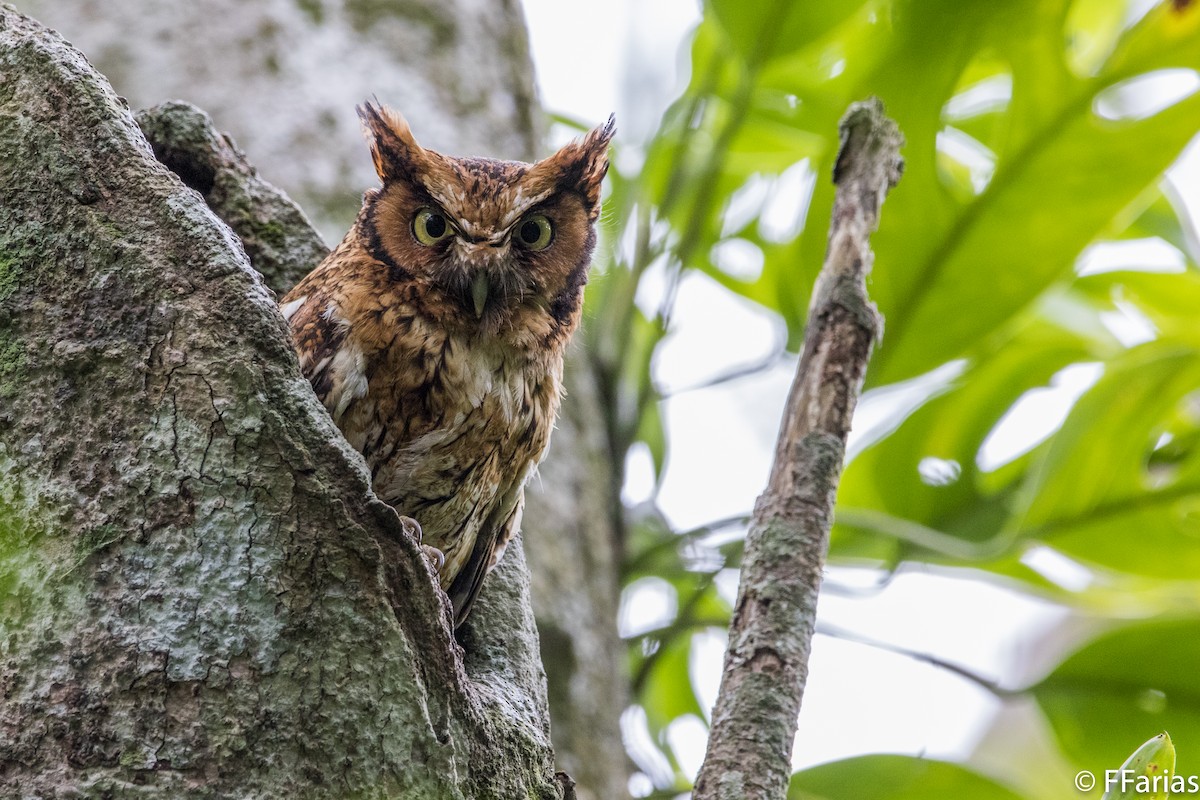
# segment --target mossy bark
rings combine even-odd
[[[564,792],[553,772],[545,701],[521,558],[506,559],[481,607],[465,670],[426,562],[394,512],[373,496],[360,458],[347,447],[301,376],[273,299],[236,237],[180,179],[159,163],[124,103],[70,44],[6,6],[0,8],[0,690],[0,795],[31,797],[258,797],[556,798]]]
[[[237,235],[253,267],[261,274],[266,285],[281,297],[294,286],[328,254],[329,249],[300,207],[280,190],[263,179],[229,135],[219,132],[210,116],[202,110],[182,101],[171,101],[137,112],[136,120],[158,158],[188,186],[200,193],[206,203]]]

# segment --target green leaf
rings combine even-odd
[[[657,735],[663,732],[673,719],[690,713],[703,720],[704,715],[692,687],[689,671],[691,636],[679,636],[663,643],[661,652],[656,654],[655,663],[648,674],[639,698],[647,714],[651,731]]]
[[[1113,569],[1163,577],[1190,578],[1200,573],[1200,458],[1193,456],[1166,473],[1149,469],[1154,449],[1169,420],[1200,386],[1200,352],[1175,342],[1157,341],[1141,346],[1109,366],[1101,380],[1079,401],[1024,486],[1023,508],[1015,517],[1020,536],[1044,539],[1070,556]]]
[[[651,455],[656,480],[661,481],[664,467],[666,462],[668,443],[661,415],[660,404],[656,402],[650,402],[643,411],[636,437],[638,441],[644,442],[647,446]]]
[[[1173,189],[1169,195],[1160,184],[1147,192],[1126,211],[1131,213],[1120,215],[1115,222],[1119,227],[1127,215],[1135,218],[1117,234],[1120,239],[1138,239],[1158,237],[1188,256],[1194,264],[1197,257],[1192,231],[1194,226],[1186,207],[1175,195]]]
[[[1190,614],[1200,600],[1200,288],[1194,229],[1160,177],[1200,127],[1200,94],[1144,118],[1107,119],[1096,112],[1123,82],[1161,69],[1200,69],[1200,4],[1162,2],[1135,22],[1129,3],[1088,0],[797,2],[711,0],[692,44],[692,76],[685,94],[667,110],[640,172],[618,177],[612,209],[642,236],[643,255],[620,267],[636,279],[650,263],[672,280],[694,268],[785,318],[790,349],[801,344],[811,287],[824,256],[834,191],[830,179],[838,119],[852,100],[879,95],[906,135],[906,174],[883,208],[870,291],[886,318],[886,332],[867,381],[876,391],[902,391],[951,363],[957,373],[902,408],[855,454],[841,482],[830,556],[840,561],[867,558],[886,568],[911,559],[991,570],[1016,589],[1055,597],[1095,613],[1130,615],[1168,608]],[[1146,624],[1131,626],[1075,655],[1033,691],[1069,756],[1091,770],[1118,763],[1148,731],[1170,726],[1181,740],[1200,739],[1200,719],[1186,684],[1170,682],[1172,664],[1198,663],[1191,629],[1164,660],[1165,638],[1138,637]],[[659,520],[632,525],[627,551],[635,560],[625,576],[658,575],[672,584],[686,609],[666,628],[638,641],[650,651],[639,693],[658,735],[679,715],[698,712],[686,665],[695,628],[728,612],[696,566],[703,542],[679,536]],[[593,309],[613,398],[612,446],[619,456],[637,438],[659,450],[661,434],[648,367],[665,326],[632,307],[632,280],[609,285]],[[1010,797],[1012,793],[958,766],[896,757],[868,757],[805,771],[794,784],[792,797]],[[1048,438],[1005,464],[981,466],[981,447],[1027,393],[1048,386],[1060,369],[1083,362],[1103,364],[1103,375]],[[1098,242],[1159,237],[1188,256],[1186,271],[1168,275],[1128,270],[1078,277],[1073,270],[1083,249]],[[712,261],[715,246],[735,237],[762,251],[761,276],[728,274]],[[1064,588],[1028,554],[1055,551],[1092,571],[1090,586]],[[780,175],[808,169],[818,177],[809,197],[779,202]],[[1121,318],[1143,325],[1142,344],[1129,345]]]
[[[709,0],[708,5],[726,33],[730,44],[747,64],[758,64],[793,52],[824,35],[864,5],[863,0],[839,2],[796,2],[792,0],[769,0],[765,2],[747,2],[736,0]]]
[[[1065,22],[1068,63],[1076,74],[1083,76],[1095,74],[1111,54],[1119,39],[1124,15],[1128,12],[1123,4],[1105,0],[1078,0],[1072,6]]]
[[[1020,795],[964,767],[950,763],[897,755],[870,755],[829,763],[794,774],[789,785],[788,800],[944,800],[948,798],[969,798],[973,800],[1021,800]]]
[[[1169,734],[1161,733],[1147,741],[1128,758],[1118,771],[1119,777],[1104,794],[1102,800],[1136,800],[1148,798],[1152,800],[1166,800],[1170,794],[1170,780],[1175,771],[1176,753]]]
[[[903,543],[896,552],[896,557],[963,558],[973,551],[977,558],[998,554],[1013,538],[1007,530],[1019,468],[1002,477],[982,472],[978,465],[981,446],[1012,405],[1028,391],[1046,385],[1054,374],[1068,365],[1094,357],[1091,342],[1076,333],[1033,318],[1018,333],[996,341],[989,352],[981,353],[952,383],[906,417],[896,431],[853,459],[846,469],[840,489],[831,553],[835,557],[868,555],[862,536],[896,535]],[[915,524],[935,533],[935,538],[906,535],[906,524]],[[867,509],[904,522],[896,524],[860,513]],[[962,548],[955,539],[985,547]]]
[[[913,97],[907,86],[881,85],[881,93],[908,136],[906,176],[888,203],[875,244],[877,253],[876,294],[888,323],[887,342],[874,363],[874,380],[894,380],[917,374],[961,353],[970,342],[996,328],[1069,270],[1079,251],[1158,178],[1200,126],[1200,95],[1195,95],[1147,119],[1116,122],[1100,119],[1092,111],[1098,93],[1124,77],[1164,66],[1200,66],[1200,37],[1173,38],[1162,15],[1137,29],[1139,39],[1157,38],[1157,49],[1135,48],[1092,81],[1073,77],[1064,68],[1058,31],[1044,22],[1051,4],[997,3],[994,22],[1006,18],[1012,25],[1002,31],[976,19],[945,33],[968,51],[992,47],[1015,66],[1006,141],[998,146],[995,175],[982,195],[966,203],[951,199],[938,185],[930,106],[944,102],[935,89],[941,83],[949,93],[954,62],[922,67],[915,64],[929,55],[907,46],[887,63],[908,81],[924,81],[925,94]],[[961,18],[965,13],[929,3],[911,22],[928,23],[927,15],[938,12]],[[914,62],[917,74],[898,68],[894,60]],[[924,37],[913,37],[914,44],[928,45]]]
[[[1151,730],[1170,730],[1180,742],[1200,741],[1200,694],[1195,677],[1195,665],[1200,662],[1200,617],[1133,623],[1101,636],[1076,652],[1031,690],[1052,725],[1062,749],[1078,766],[1099,772],[1125,760],[1131,745]]]
[[[1193,343],[1200,348],[1200,326],[1196,326],[1196,313],[1200,306],[1200,271],[1193,268],[1181,273],[1170,274],[1124,271],[1089,276],[1078,281],[1078,288],[1089,295],[1095,304],[1116,309],[1118,303],[1130,303],[1143,313],[1164,339]]]

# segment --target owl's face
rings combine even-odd
[[[600,184],[607,169],[607,147],[613,133],[612,121],[535,165],[478,158],[453,158],[419,147],[403,117],[388,109],[368,104],[358,110],[370,137],[373,160],[383,184],[369,199],[361,222],[375,256],[389,266],[395,280],[414,281],[428,286],[428,312],[449,327],[474,329],[490,335],[519,335],[525,344],[575,326],[595,239],[594,224],[599,211]]]

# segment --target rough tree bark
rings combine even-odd
[[[731,622],[727,655],[706,754],[693,794],[694,800],[783,800],[787,794],[791,754],[803,692],[837,484],[841,472],[847,435],[873,343],[883,326],[866,292],[866,278],[873,260],[868,237],[876,228],[883,199],[900,178],[902,137],[877,100],[852,105],[840,125],[842,144],[833,175],[837,188],[826,257],[810,307],[804,345],[783,418],[767,488],[757,501],[746,541],[739,590]]]
[[[373,497],[361,459],[348,449],[300,374],[273,299],[228,227],[157,160],[121,99],[61,37],[0,6],[0,795],[31,797],[250,797],[559,798],[566,784],[553,775],[544,692],[520,551],[497,572],[479,606],[465,671],[427,564],[393,511]]]
[[[545,155],[521,6],[513,0],[266,0],[193,0],[184,4],[137,0],[16,0],[22,9],[64,32],[137,108],[180,96],[201,105],[250,153],[263,174],[298,198],[330,242],[344,232],[360,202],[362,190],[376,180],[351,106],[374,93],[405,111],[423,143],[453,153],[529,158]],[[628,697],[623,652],[615,624],[618,595],[617,510],[611,505],[616,468],[599,434],[598,395],[584,366],[588,353],[575,349],[567,361],[568,392],[546,464],[528,491],[524,533],[533,580],[533,598],[550,690],[553,740],[559,765],[577,780],[580,800],[617,800],[625,796],[628,768],[617,724]],[[289,288],[322,244],[309,242],[277,268],[258,256],[261,250],[278,251],[279,218],[242,167],[192,173],[162,154],[239,233],[252,260],[277,292]],[[196,140],[197,152],[220,145]]]
[[[171,101],[137,112],[136,121],[158,159],[191,188],[198,192],[212,211],[237,235],[251,264],[261,275],[265,284],[280,298],[328,254],[329,249],[303,212],[287,195],[263,179],[230,137],[218,131],[209,115],[193,105],[179,101]]]

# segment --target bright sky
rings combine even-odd
[[[1029,709],[1004,708],[990,692],[947,671],[883,649],[817,634],[793,763],[799,767],[870,752],[907,753],[960,760],[973,753],[996,714],[1030,713]],[[643,142],[686,80],[685,37],[700,15],[695,0],[618,0],[602,8],[575,0],[524,0],[542,98],[546,108],[594,125],[616,110],[621,140]],[[990,679],[1010,675],[1017,665],[1038,661],[1028,650],[1068,623],[1065,611],[990,583],[932,570],[907,570],[880,592],[822,592],[818,625],[944,659]],[[708,389],[678,392],[664,402],[671,454],[657,500],[664,513],[680,530],[749,511],[765,483],[777,427],[794,366],[792,361],[761,374]],[[689,276],[681,286],[672,332],[654,362],[656,381],[668,390],[693,386],[732,367],[754,362],[775,348],[780,323],[701,276]],[[1055,431],[1076,398],[1100,377],[1093,365],[1077,365],[1059,374],[1048,388],[1030,393],[1003,419],[981,453],[981,466],[1003,464]],[[621,624],[626,633],[653,626],[656,616],[673,613],[674,598],[663,582],[650,579],[627,590]],[[724,637],[698,639],[693,680],[704,706],[716,698]],[[697,769],[703,754],[703,726],[696,720],[682,720],[668,734],[687,768]],[[644,718],[630,712],[623,724],[636,760],[648,776],[671,774],[649,754]],[[872,425],[910,398],[882,393],[861,404],[852,437],[868,435]],[[646,499],[654,487],[648,453],[632,453],[625,496],[630,503]],[[1134,256],[1103,249],[1085,256],[1082,269],[1113,269]],[[876,574],[834,568],[827,574],[827,587],[871,584]],[[1071,567],[1034,552],[1029,565],[1052,571],[1065,582],[1082,578]],[[973,759],[980,769],[1011,763],[1012,753],[993,753],[985,743]],[[1135,316],[1111,320],[1118,337],[1144,336]],[[1200,180],[1176,180],[1190,208],[1200,208]],[[1200,175],[1200,147],[1191,147],[1175,174]],[[1154,255],[1152,246],[1134,255],[1172,267],[1170,253]],[[650,792],[649,780],[640,777],[630,784],[636,796]],[[736,574],[720,582],[731,601],[736,589]],[[587,38],[573,32],[586,25]],[[653,281],[643,291],[655,294]]]

